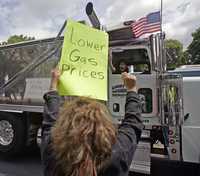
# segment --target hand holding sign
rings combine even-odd
[[[60,75],[60,72],[58,68],[57,67],[55,68],[51,71],[51,77],[50,90],[57,90],[58,83]]]
[[[67,23],[67,27],[65,33],[63,46],[61,60],[59,66],[61,71],[61,75],[58,90],[60,95],[66,95],[87,96],[98,99],[103,100],[107,100],[107,73],[108,51],[108,36],[105,32],[97,30],[85,25],[69,20]]]

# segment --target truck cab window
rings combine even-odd
[[[129,72],[129,68],[131,67],[135,70],[133,71],[142,74],[150,74],[151,71],[149,58],[147,53],[146,49],[133,49],[119,50],[115,49],[117,50],[113,50],[112,55],[112,62],[111,60],[112,68],[113,68],[112,71],[113,74],[120,74],[123,72]]]

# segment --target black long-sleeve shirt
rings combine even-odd
[[[102,169],[98,175],[105,176],[127,176],[129,169],[134,153],[136,149],[137,143],[140,137],[143,126],[141,119],[141,106],[139,98],[137,93],[133,92],[128,92],[126,97],[125,112],[125,116],[120,125],[118,129],[118,134],[116,143],[113,145],[112,150],[111,158],[106,168]],[[41,148],[42,160],[44,168],[44,176],[63,176],[61,169],[57,168],[55,157],[53,150],[50,146],[51,142],[51,133],[50,131],[56,120],[58,115],[59,107],[61,104],[61,99],[56,91],[52,91],[45,94],[44,96],[45,102],[43,123],[42,130],[42,144]],[[59,174],[55,174],[59,169]]]

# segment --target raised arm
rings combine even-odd
[[[135,136],[138,143],[139,137],[140,139],[141,132],[144,126],[142,123],[141,118],[141,113],[142,109],[140,99],[137,93],[136,81],[136,77],[125,72],[126,73],[122,73],[122,79],[124,80],[124,84],[127,89],[126,101],[125,108],[125,116],[120,126],[119,130],[126,129],[127,131],[127,129],[133,133],[131,134],[136,134],[136,136]],[[128,137],[132,137],[135,135],[132,135]]]
[[[51,126],[53,125],[56,120],[58,114],[60,103],[60,98],[57,92],[57,87],[60,74],[59,70],[57,68],[53,70],[52,69],[52,74],[50,86],[49,92],[47,92],[44,96],[45,103],[44,108],[43,126],[43,131],[47,131],[50,130]]]
[[[122,78],[124,82],[125,87],[127,88],[127,92],[125,108],[125,116],[120,125],[118,131],[118,135],[116,144],[113,147],[112,152],[111,165],[106,172],[106,174],[110,174],[121,175],[127,175],[129,170],[130,165],[133,158],[134,153],[136,149],[138,141],[140,138],[141,132],[144,126],[143,125],[141,119],[141,106],[139,97],[137,93],[136,82],[136,77],[127,73],[123,73]]]
[[[45,103],[44,108],[43,118],[42,127],[42,136],[41,153],[42,165],[43,163],[44,176],[47,176],[54,175],[55,167],[55,158],[52,151],[50,146],[51,142],[51,128],[54,124],[58,115],[59,108],[60,104],[60,98],[57,92],[57,87],[58,81],[60,74],[58,69],[54,69],[53,71],[52,69],[52,75],[51,79],[50,88],[49,90],[44,96]]]

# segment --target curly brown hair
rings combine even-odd
[[[98,172],[102,169],[109,160],[111,155],[112,147],[116,140],[116,127],[113,125],[111,117],[105,105],[92,99],[86,98],[81,97],[67,103],[61,108],[58,119],[52,129],[52,146],[55,153],[56,159],[58,163],[62,168],[63,172],[65,176],[96,176]]]

